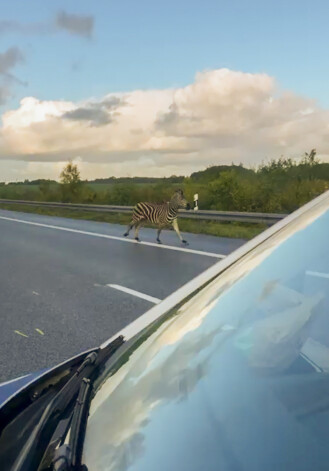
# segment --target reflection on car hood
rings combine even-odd
[[[319,348],[314,349],[314,342],[320,343],[322,349],[328,347],[317,325],[327,321],[328,304],[327,286],[317,284],[307,276],[307,269],[325,262],[329,217],[328,202],[293,227],[281,231],[265,244],[246,256],[155,329],[121,364],[117,364],[98,389],[91,405],[84,450],[84,462],[90,471],[189,470],[258,470],[303,471],[327,469],[329,455],[327,440],[329,434],[327,413],[329,378],[305,353],[319,355]],[[326,412],[315,419],[313,411],[320,407]],[[304,248],[313,243],[313,254],[308,255]]]

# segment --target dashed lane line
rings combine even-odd
[[[120,285],[114,284],[107,284],[106,286],[129,294],[143,299],[148,301],[154,304],[159,304],[162,300],[146,294],[129,288]]]

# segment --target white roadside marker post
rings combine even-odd
[[[194,194],[194,209],[196,212],[199,208],[198,207],[198,194]]]

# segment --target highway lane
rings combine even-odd
[[[44,368],[52,366],[75,354],[98,345],[139,316],[152,306],[152,298],[161,300],[219,260],[210,254],[227,254],[245,242],[235,239],[222,239],[210,236],[187,234],[190,245],[187,250],[180,250],[182,247],[173,231],[163,231],[163,243],[179,250],[128,242],[122,236],[124,227],[117,225],[44,216],[0,210],[0,317],[1,321],[0,338],[0,382]],[[140,234],[144,242],[154,243],[155,229],[143,229]],[[134,290],[152,297],[147,300],[136,296],[128,290]],[[122,291],[107,285],[116,285],[127,288],[128,292]],[[188,250],[203,252],[198,254]]]

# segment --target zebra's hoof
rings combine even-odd
[[[182,240],[182,243],[185,245],[189,245],[189,244],[186,240]]]
[[[156,239],[158,243],[158,244],[162,244],[161,240],[160,239]]]
[[[124,233],[123,236],[126,237],[129,235],[128,233]]]
[[[139,242],[140,242],[140,239],[137,237],[135,237],[135,240]]]

